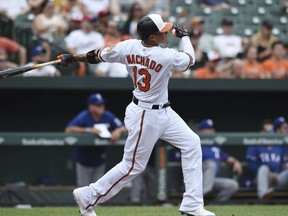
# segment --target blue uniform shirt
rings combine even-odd
[[[100,120],[96,122],[93,118],[89,111],[89,110],[86,109],[81,112],[73,119],[66,125],[69,126],[89,127],[93,127],[95,124],[106,123],[108,127],[107,127],[110,132],[124,125],[122,121],[121,121],[112,113],[108,111],[105,111]],[[76,161],[85,166],[92,166],[90,167],[98,166],[104,163],[105,161],[106,156],[105,151],[105,147],[99,147],[101,146],[95,147],[86,146],[84,147],[76,147]]]
[[[202,161],[209,160],[211,160],[217,163],[218,169],[217,171],[217,175],[220,175],[220,168],[219,163],[222,161],[227,161],[227,159],[231,156],[228,154],[223,152],[221,148],[217,146],[202,146]]]
[[[217,146],[202,146],[202,161],[208,160],[212,160],[218,163],[222,161],[226,161],[230,156],[229,154],[223,152],[221,148]]]
[[[248,162],[248,169],[251,171],[255,174],[257,173],[258,168],[262,165],[266,165],[269,167],[270,171],[278,173],[281,171],[283,164],[283,147],[281,146],[270,146],[272,147],[264,146],[249,146],[247,149],[246,158]]]

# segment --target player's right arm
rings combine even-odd
[[[101,62],[115,62],[124,63],[123,60],[120,55],[121,51],[125,46],[126,41],[124,41],[118,43],[111,47],[106,47],[102,49],[98,49],[92,50],[86,53],[80,54],[62,54],[57,56],[57,59],[61,59],[61,61],[59,64],[65,67],[66,67],[75,62],[86,62],[92,64],[97,64]]]
[[[66,67],[75,62],[86,62],[92,64],[97,64],[102,61],[101,60],[99,57],[99,55],[100,49],[94,49],[96,50],[92,50],[86,53],[78,54],[62,54],[57,56],[57,59],[61,60],[60,65]]]

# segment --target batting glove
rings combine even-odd
[[[66,67],[75,62],[76,62],[72,54],[60,54],[62,55],[58,55],[57,58],[57,59],[61,60],[59,64],[62,66]]]
[[[185,36],[188,36],[189,34],[187,28],[183,25],[174,25],[173,28],[174,28],[173,35],[179,38],[181,38]]]

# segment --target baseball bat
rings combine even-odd
[[[47,62],[34,65],[30,66],[24,66],[11,69],[7,69],[7,70],[0,71],[0,79],[4,79],[5,78],[14,76],[25,73],[26,72],[43,67],[48,65],[57,64],[61,62],[61,60],[59,59],[57,60],[55,60]]]

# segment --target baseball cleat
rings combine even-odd
[[[274,188],[269,188],[266,194],[261,198],[261,202],[264,204],[268,204],[270,200],[274,194]]]
[[[92,206],[86,209],[84,205],[82,204],[81,199],[81,191],[80,193],[81,188],[77,188],[79,189],[74,189],[73,192],[73,196],[75,201],[79,207],[80,211],[79,209],[81,215],[84,216],[97,216],[95,212],[94,211]]]
[[[202,207],[194,211],[190,211],[186,212],[181,211],[182,216],[183,215],[190,216],[216,216],[215,213],[208,211]]]

